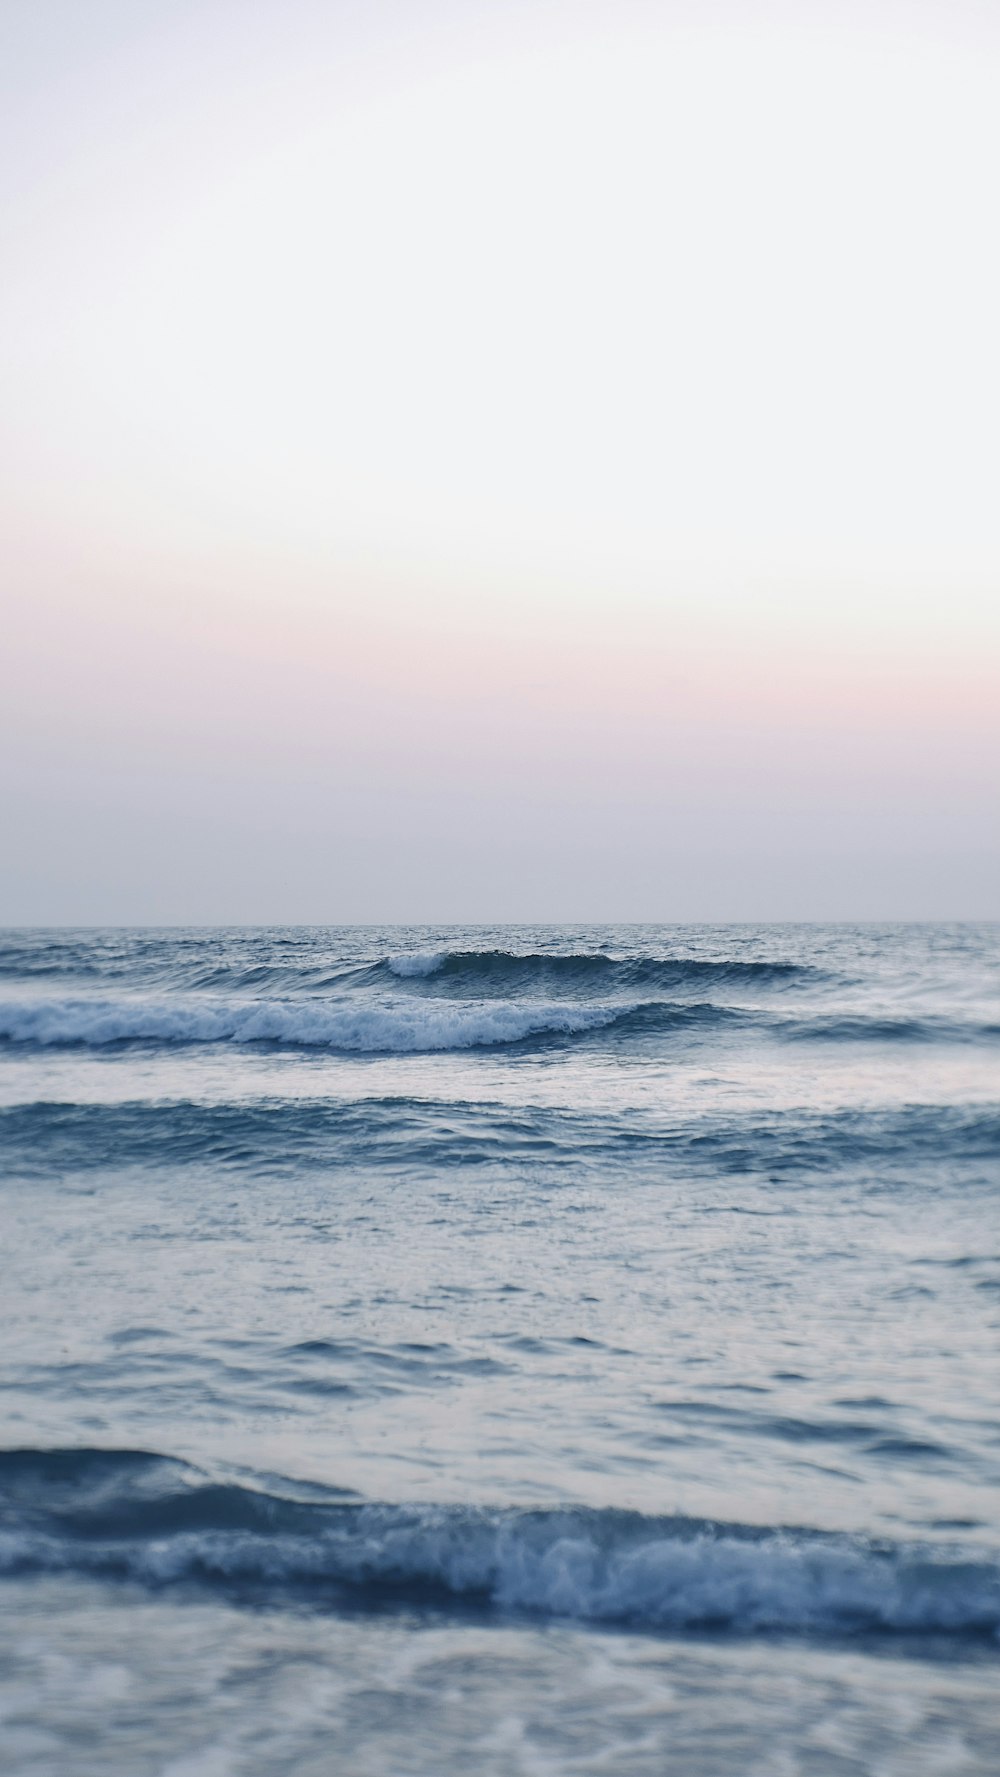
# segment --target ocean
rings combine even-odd
[[[1000,927],[771,925],[8,931],[0,935],[0,1128],[3,1282],[0,1298],[0,1770],[22,1777],[569,1777],[792,1777],[1000,1772]]]

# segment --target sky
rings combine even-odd
[[[739,0],[478,0],[3,0],[0,4],[0,587],[0,922],[16,924],[1000,918],[1000,233],[1000,11],[972,0]]]

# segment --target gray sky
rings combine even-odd
[[[996,231],[1000,25],[995,9],[964,4],[551,4],[121,3],[8,0],[0,10],[0,194],[8,262],[0,302],[3,643],[0,919],[5,922],[990,917],[1000,915],[997,799],[1000,609],[1000,252]]]

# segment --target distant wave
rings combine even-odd
[[[277,1099],[211,1104],[189,1102],[31,1103],[0,1107],[0,1147],[6,1176],[36,1176],[137,1166],[213,1166],[267,1174],[313,1168],[493,1166],[518,1169],[528,1162],[580,1176],[590,1167],[626,1159],[632,1167],[707,1172],[714,1177],[823,1175],[904,1166],[1000,1161],[1000,1112],[993,1106],[929,1104],[820,1112],[805,1109],[691,1117],[682,1121],[633,1113],[587,1113],[554,1107],[396,1097],[349,1100]]]
[[[613,957],[601,952],[518,952],[501,949],[414,949],[370,959],[304,943],[281,943],[271,933],[261,940],[257,955],[246,938],[238,947],[228,947],[224,933],[213,946],[204,935],[108,934],[104,940],[70,934],[0,936],[0,977],[13,981],[118,982],[181,990],[268,993],[294,996],[380,982],[432,982],[435,992],[486,994],[510,992],[558,993],[703,988],[714,983],[766,987],[827,979],[822,970],[785,961],[687,957]]]
[[[525,987],[617,991],[695,986],[703,989],[711,984],[788,985],[799,980],[822,978],[818,970],[783,961],[689,958],[615,958],[600,952],[558,953],[520,953],[503,950],[442,950],[404,951],[373,967],[373,974],[385,970],[399,979],[414,980],[433,978],[435,988],[452,987],[510,991]]]
[[[107,952],[72,944],[38,946],[5,944],[0,951],[0,979],[25,983],[61,981],[70,992],[76,983],[85,990],[91,981],[102,981],[108,988],[141,986],[148,991],[209,991],[245,993],[315,994],[370,977],[371,965],[357,962],[323,960],[307,962],[269,955],[263,962],[206,953],[205,943],[186,947],[176,942],[171,946],[150,940]]]
[[[791,1040],[809,1041],[915,1043],[996,1041],[1000,1036],[1000,1023],[965,1021],[937,1016],[912,1016],[884,1014],[832,1013],[783,1021],[781,1034]]]
[[[136,1451],[57,1450],[0,1452],[0,1495],[5,1507],[0,1535],[0,1573],[65,1572],[131,1580],[158,1588],[195,1583],[238,1599],[299,1598],[327,1608],[404,1604],[477,1604],[482,1608],[649,1630],[699,1627],[751,1632],[1000,1635],[1000,1563],[991,1553],[915,1543],[893,1543],[799,1529],[765,1530],[744,1525],[582,1508],[544,1510],[388,1505],[293,1497],[210,1480],[184,1465]]]

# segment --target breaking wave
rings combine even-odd
[[[363,941],[322,943],[309,932],[290,941],[273,932],[219,932],[109,932],[96,939],[93,933],[0,933],[0,978],[26,982],[121,981],[151,989],[267,993],[290,996],[377,984],[432,982],[434,992],[488,995],[505,992],[556,993],[702,988],[717,984],[774,987],[831,979],[822,969],[786,961],[731,957],[615,957],[603,951],[562,951],[438,948],[374,952]]]
[[[1000,1563],[991,1553],[917,1543],[895,1543],[801,1529],[770,1529],[669,1516],[653,1517],[610,1509],[532,1509],[370,1504],[314,1489],[304,1498],[212,1481],[183,1464],[142,1452],[67,1450],[0,1452],[0,1573],[65,1572],[124,1578],[158,1588],[194,1583],[240,1598],[301,1598],[326,1608],[422,1603],[461,1605],[651,1630],[687,1627],[832,1634],[997,1636],[1000,1632]]]
[[[289,1047],[320,1047],[348,1053],[414,1053],[579,1039],[607,1031],[617,1038],[725,1028],[753,1028],[776,1039],[793,1041],[906,1043],[994,1041],[1000,1036],[1000,1026],[935,1018],[826,1015],[789,1016],[762,1009],[691,1000],[625,1002],[606,999],[588,1003],[570,999],[469,1000],[420,997],[373,1001],[355,997],[287,999],[172,995],[147,999],[127,994],[117,998],[81,996],[0,1001],[0,1042],[48,1046],[142,1044],[266,1043]]]
[[[781,961],[687,958],[615,958],[601,952],[553,953],[444,949],[406,952],[392,956],[374,967],[372,973],[386,972],[403,980],[433,980],[436,991],[446,987],[509,991],[527,987],[570,990],[609,991],[694,987],[703,989],[714,984],[778,986],[821,977],[819,970]]]
[[[0,1039],[15,1043],[100,1046],[130,1042],[165,1044],[232,1043],[267,1043],[365,1053],[453,1050],[522,1042],[529,1037],[579,1034],[608,1025],[617,1017],[614,1008],[543,1002],[430,1005],[421,1001],[390,1004],[354,1004],[348,1001],[258,1000],[105,999],[81,998],[0,1003]]]

